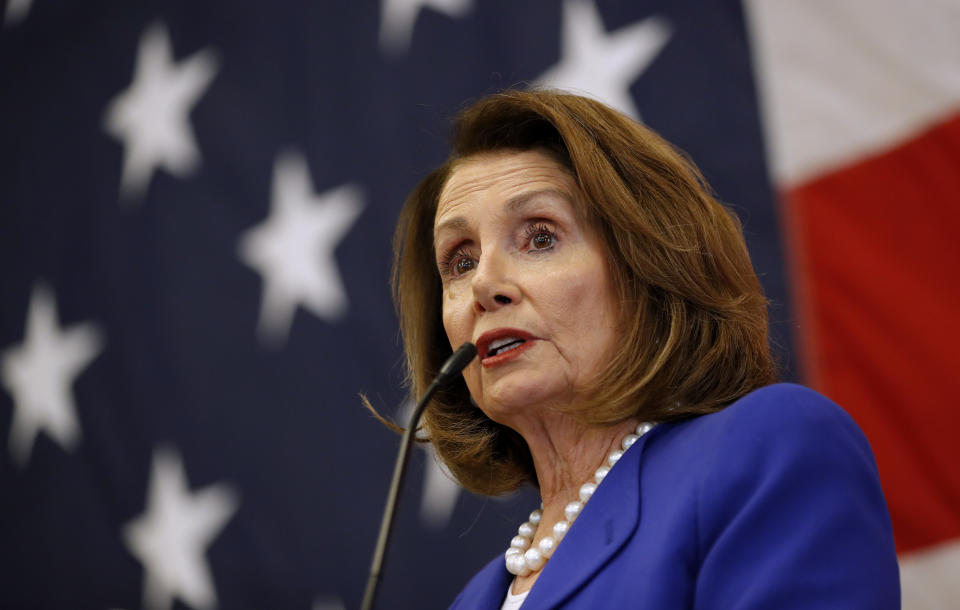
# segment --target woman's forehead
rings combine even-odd
[[[575,199],[578,191],[575,181],[567,169],[547,155],[539,151],[511,151],[485,153],[462,160],[455,164],[438,198],[435,225],[442,221],[444,217],[456,212],[464,206],[481,198],[491,196],[506,202],[529,191],[552,190],[566,193],[570,199]]]

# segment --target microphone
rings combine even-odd
[[[361,608],[365,610],[372,610],[382,572],[384,558],[392,531],[392,525],[397,507],[397,501],[404,477],[418,422],[431,397],[440,386],[459,374],[473,359],[478,352],[474,344],[466,342],[457,349],[446,361],[413,410],[410,421],[403,435],[394,470],[393,477],[389,491]]]

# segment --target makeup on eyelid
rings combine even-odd
[[[528,224],[522,235],[522,243],[528,246],[526,253],[536,255],[546,253],[554,247],[558,239],[557,231],[553,229],[544,221],[533,221]],[[447,279],[453,277],[458,277],[470,269],[459,268],[460,263],[464,260],[472,260],[475,266],[477,262],[476,255],[458,244],[453,248],[439,255],[437,266],[442,279]],[[549,241],[544,244],[543,238]]]

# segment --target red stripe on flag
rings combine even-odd
[[[894,149],[790,190],[785,200],[802,359],[806,381],[844,406],[863,428],[875,451],[900,553],[960,536],[960,327],[960,113]]]

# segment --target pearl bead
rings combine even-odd
[[[506,568],[511,573],[518,576],[525,576],[530,573],[530,569],[527,565],[524,556],[519,554],[515,554],[506,558]]]
[[[512,574],[522,577],[541,569],[568,532],[572,522],[576,519],[611,469],[627,450],[643,435],[653,428],[653,424],[644,423],[637,426],[635,434],[627,434],[622,440],[620,445],[622,449],[616,449],[608,455],[606,464],[600,466],[593,475],[593,482],[584,483],[579,490],[579,501],[570,502],[563,508],[566,519],[556,522],[552,528],[552,536],[545,536],[533,547],[533,539],[542,520],[543,505],[530,513],[528,520],[519,526],[518,533],[512,540],[504,555],[506,568]]]
[[[590,499],[597,488],[597,483],[588,482],[581,486],[579,493],[579,497],[582,503],[586,503]]]
[[[541,555],[545,558],[549,558],[553,553],[556,547],[556,542],[552,536],[546,536],[540,540],[538,544],[538,549]]]
[[[559,521],[554,525],[552,529],[553,537],[558,544],[564,537],[569,529],[569,523],[566,521]]]
[[[518,535],[527,538],[532,539],[534,535],[536,527],[530,522],[525,522],[519,526],[518,531]]]
[[[609,454],[608,459],[608,463],[611,467],[616,464],[617,461],[621,458],[623,454],[623,450],[614,450]]]
[[[568,522],[573,522],[579,514],[583,507],[583,503],[578,501],[574,501],[567,504],[564,510],[564,513]]]
[[[536,548],[530,548],[524,553],[524,557],[527,567],[532,571],[536,571],[543,567],[546,560]]]

